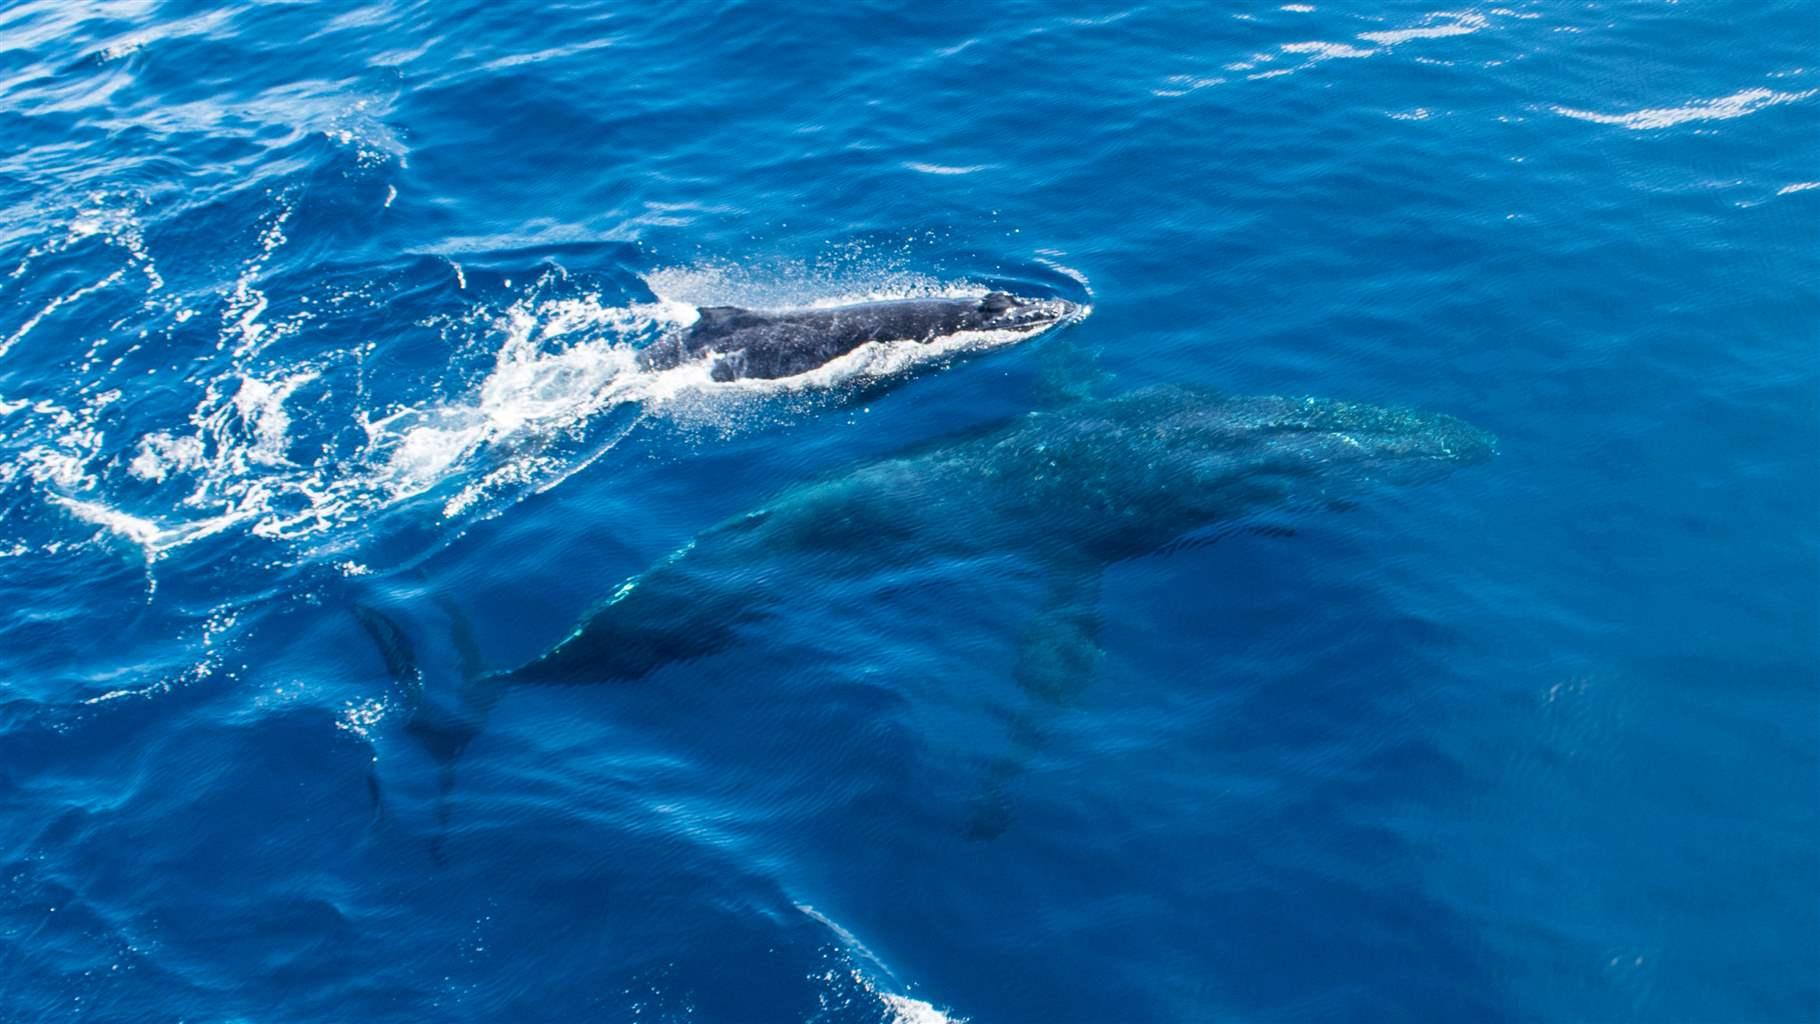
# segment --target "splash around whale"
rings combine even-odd
[[[697,361],[707,361],[711,378],[717,382],[792,377],[815,369],[870,343],[908,342],[922,344],[967,333],[1004,332],[1028,337],[1082,316],[1084,307],[1062,299],[1026,298],[996,291],[980,296],[888,300],[829,307],[761,310],[730,306],[702,307],[694,324],[661,339],[638,353],[640,369],[661,371]]]

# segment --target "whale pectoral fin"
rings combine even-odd
[[[1102,623],[1099,608],[1101,575],[1098,570],[1075,570],[1057,572],[1050,578],[1042,607],[1020,640],[1015,679],[1020,689],[1040,706],[1062,707],[1072,702],[1097,670],[1103,655],[1098,643]]]
[[[1097,349],[1091,350],[1082,345],[1076,331],[1049,331],[1040,341],[1037,355],[1039,370],[1036,385],[1038,402],[1042,407],[1059,408],[1093,399],[1098,396],[1115,391],[1112,374],[1099,362]]]
[[[1072,566],[1051,571],[1040,609],[1020,638],[1014,678],[1027,703],[1008,722],[1010,750],[990,763],[980,793],[972,800],[964,833],[970,838],[982,840],[1000,836],[1011,824],[1010,790],[1046,744],[1050,725],[1068,710],[1096,674],[1104,657],[1099,642],[1102,623],[1099,607],[1101,574],[1098,568]]]
[[[498,692],[487,676],[472,625],[458,606],[440,596],[435,602],[449,618],[451,636],[462,676],[454,705],[432,699],[411,637],[402,625],[375,607],[356,602],[350,611],[375,645],[388,674],[398,687],[404,712],[403,731],[417,742],[436,765],[438,778],[436,804],[437,830],[430,843],[431,858],[440,865],[446,862],[446,842],[456,765],[472,740],[478,735]],[[382,813],[383,805],[376,776],[372,782],[376,821]]]

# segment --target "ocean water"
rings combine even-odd
[[[1532,3],[1435,9],[1423,3],[851,4],[812,13],[776,4],[19,2],[0,10],[0,1009],[4,1020],[191,1021],[1815,1021],[1820,1004],[1820,7],[1804,0]],[[1098,636],[1066,687],[1038,696],[1016,681],[1049,564],[1025,555],[837,579],[780,555],[771,587],[789,610],[739,643],[625,683],[504,687],[457,743],[420,727],[481,675],[536,658],[630,578],[789,488],[1069,401],[1162,383],[1443,411],[1499,436],[1497,457],[1420,486],[1380,487],[1107,566],[1092,601]],[[797,381],[715,386],[701,372],[639,373],[632,354],[708,305],[794,306],[994,289],[1076,300],[1092,315],[1042,336],[867,351]]]

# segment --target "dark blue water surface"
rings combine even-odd
[[[0,14],[0,1019],[124,1021],[1792,1021],[1820,1019],[1820,11],[1810,0],[1531,3],[1432,10],[1422,2],[837,5],[406,2],[241,5],[25,0]],[[628,578],[788,487],[1063,401],[1162,382],[1244,394],[1315,395],[1446,412],[1499,435],[1497,458],[1418,486],[1379,488],[1109,567],[1098,585],[1096,654],[1053,691],[1020,686],[1020,651],[1055,567],[1028,553],[873,577],[767,562],[783,612],[733,646],[611,686],[512,686],[463,713],[465,680],[536,657]],[[784,306],[997,289],[1092,304],[1083,322],[985,351],[868,351],[809,380],[743,387],[636,371],[630,353],[709,305]],[[436,708],[471,715],[465,736],[417,728]]]

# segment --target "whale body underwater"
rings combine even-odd
[[[695,323],[638,351],[640,369],[661,371],[699,360],[708,360],[710,377],[717,382],[790,377],[813,370],[868,343],[911,342],[925,344],[962,333],[1003,331],[1030,336],[1079,316],[1083,307],[1062,299],[1024,298],[997,291],[981,297],[900,299],[821,308],[760,310],[729,306],[702,307]]]
[[[624,682],[767,636],[767,624],[795,591],[788,579],[882,580],[908,568],[1010,556],[1033,568],[1041,579],[1039,605],[1017,644],[1015,684],[1026,696],[1025,720],[1014,730],[1024,751],[995,761],[966,831],[987,838],[1004,828],[1004,788],[1022,771],[1044,728],[1093,674],[1100,658],[1099,580],[1111,564],[1166,550],[1208,528],[1242,529],[1270,510],[1339,508],[1379,485],[1427,482],[1493,457],[1495,437],[1452,416],[1327,399],[1224,395],[1165,384],[1106,399],[1084,399],[788,488],[762,506],[701,532],[684,547],[621,585],[554,646],[516,669],[486,672],[465,621],[453,614],[463,679],[455,690],[428,685],[407,632],[375,609],[357,606],[353,613],[375,643],[409,710],[406,727],[443,766],[445,791],[456,760],[511,684]]]
[[[1164,549],[1194,531],[1279,507],[1333,505],[1377,484],[1423,482],[1492,456],[1493,436],[1450,416],[1318,398],[1230,397],[1171,384],[1025,416],[993,432],[868,464],[843,475],[790,488],[764,506],[699,534],[687,547],[626,583],[546,654],[490,680],[583,682],[636,679],[670,663],[712,653],[757,630],[782,591],[778,573],[856,574],[888,571],[937,559],[956,560],[1021,554],[1043,567],[1057,607],[1073,607],[1109,564]]]

